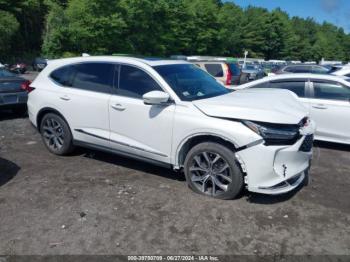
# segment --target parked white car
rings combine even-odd
[[[287,75],[282,75],[267,77],[263,79],[242,85],[237,88],[241,89],[252,88],[260,89],[273,88],[289,90],[296,94],[307,109],[311,118],[315,121],[317,128],[315,135],[315,139],[325,141],[347,144],[350,144],[350,85],[349,78],[340,77],[329,75],[301,74],[291,74]]]
[[[339,70],[336,71],[331,74],[333,75],[343,77],[350,77],[350,66],[347,65],[345,66]]]
[[[188,184],[195,192],[221,199],[228,199],[236,197],[245,185],[249,191],[271,194],[278,194],[288,192],[302,183],[308,172],[311,157],[314,127],[304,106],[290,92],[278,90],[252,90],[233,92],[217,82],[214,78],[194,65],[183,61],[144,59],[121,57],[81,57],[51,61],[30,86],[35,90],[29,93],[28,107],[30,120],[38,129],[48,150],[56,155],[64,155],[72,151],[74,145],[84,146],[107,151],[142,160],[184,170]]]

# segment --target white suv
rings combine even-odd
[[[271,194],[278,194],[288,192],[302,183],[308,172],[312,151],[314,124],[308,119],[306,110],[293,93],[283,90],[248,90],[232,92],[220,84],[215,79],[195,65],[182,61],[151,60],[125,57],[82,57],[51,61],[31,85],[33,91],[29,93],[28,107],[30,120],[38,129],[48,150],[54,154],[61,155],[70,153],[75,145],[90,147],[172,167],[177,170],[184,169],[188,185],[196,192],[222,199],[231,199],[238,195],[245,185],[249,191]]]

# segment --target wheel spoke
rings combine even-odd
[[[216,193],[216,189],[215,178],[211,177],[212,187],[212,194],[214,197]]]
[[[218,154],[216,154],[216,155],[213,161],[212,160],[212,165],[214,165],[220,158],[221,160],[221,156]]]
[[[230,183],[232,182],[232,179],[228,176],[222,173],[217,173],[219,174],[215,174],[218,176]]]
[[[49,134],[45,132],[44,134],[43,132],[43,136],[47,139],[50,139],[54,136],[51,134]]]
[[[207,152],[203,152],[202,154],[207,162],[207,166],[210,167],[211,161],[209,157]]]
[[[196,171],[207,172],[208,170],[201,167],[192,167],[194,166],[190,167],[190,171]]]
[[[64,142],[62,138],[61,137],[57,137],[57,142],[58,142],[60,146],[62,146]]]
[[[203,169],[207,169],[204,167],[203,166],[201,160],[199,156],[195,156],[194,159],[198,166],[199,167]]]
[[[228,186],[220,182],[218,179],[214,178],[213,179],[213,184],[214,184],[224,191],[227,191]]]
[[[203,182],[210,176],[208,175],[199,176],[195,175],[192,175],[191,180],[194,182]]]
[[[220,174],[221,173],[223,173],[223,171],[225,171],[228,167],[229,169],[229,165],[225,162],[223,166],[221,167],[220,168],[220,169],[215,172]]]

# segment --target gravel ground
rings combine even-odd
[[[183,175],[170,170],[109,154],[79,148],[71,157],[60,157],[50,154],[44,147],[39,136],[26,118],[17,118],[9,113],[1,112],[0,119],[0,254],[37,254],[41,255],[66,254],[247,254],[273,255],[280,254],[306,254],[315,255],[350,254],[350,147],[327,144],[319,144],[314,148],[315,155],[311,173],[310,185],[290,194],[277,197],[257,194],[244,193],[239,199],[230,201],[215,200],[195,194],[187,188]]]

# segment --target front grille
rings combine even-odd
[[[302,144],[299,149],[299,151],[306,152],[310,152],[312,150],[314,137],[312,136],[314,135],[307,135],[304,140]]]

